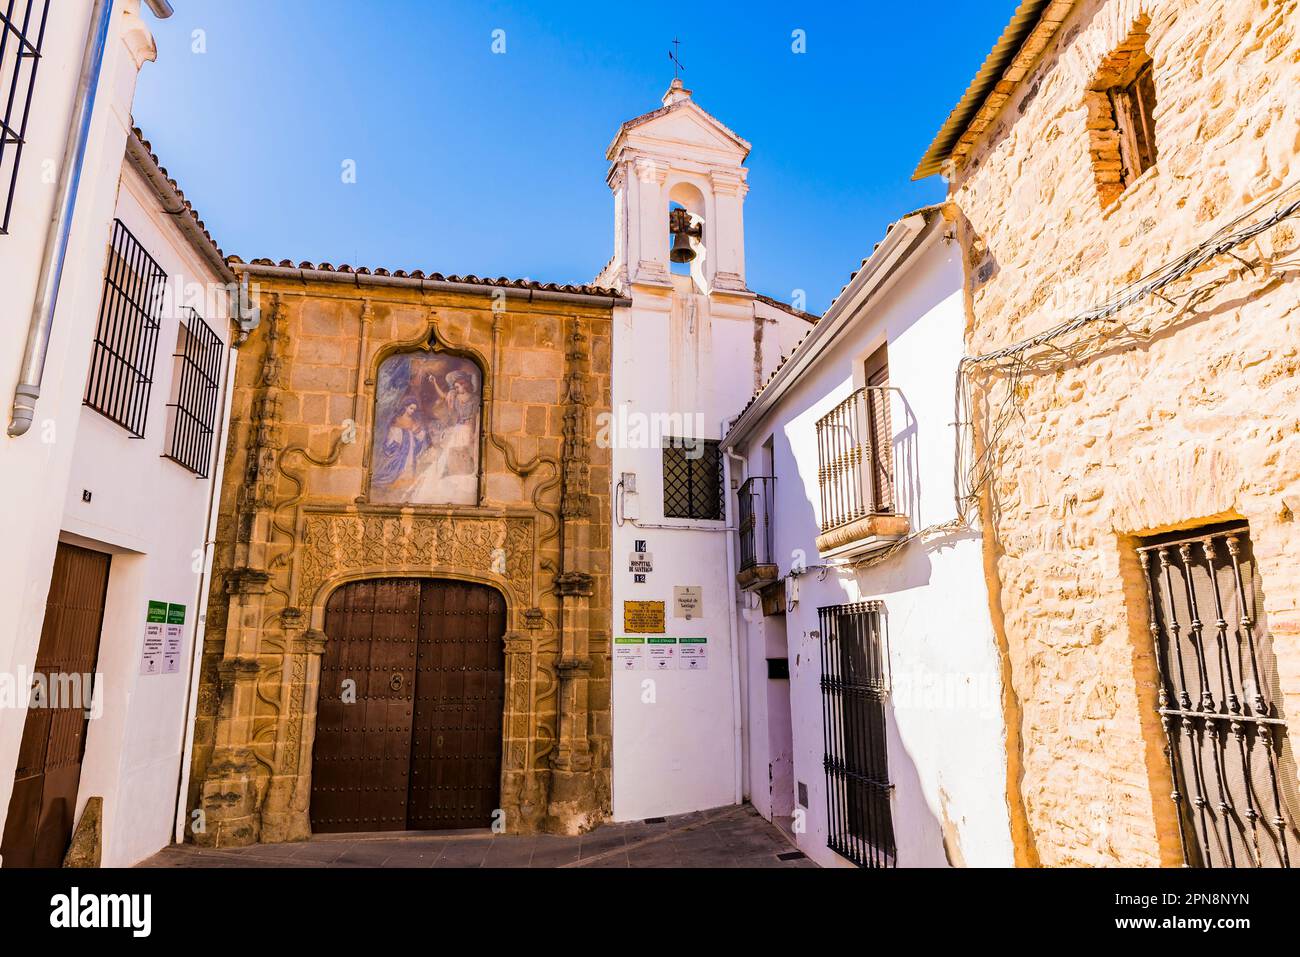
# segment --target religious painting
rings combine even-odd
[[[474,504],[478,503],[482,375],[476,363],[468,358],[443,353],[398,353],[381,362],[377,385],[369,501],[386,504]]]

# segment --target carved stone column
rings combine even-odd
[[[238,518],[233,568],[225,582],[229,602],[224,647],[217,667],[220,685],[220,705],[215,728],[213,753],[200,790],[203,829],[194,828],[195,843],[207,846],[240,846],[258,842],[261,828],[260,809],[266,774],[264,762],[259,760],[254,745],[265,622],[275,620],[268,568],[272,535],[277,460],[282,447],[279,398],[284,377],[286,340],[284,306],[276,296],[264,330],[266,340],[247,435],[244,481],[237,495]]]
[[[235,723],[230,716],[238,711],[244,698],[254,692],[259,669],[256,660],[244,658],[227,658],[218,665],[221,699],[217,741],[200,790],[200,819],[190,825],[195,844],[213,847],[242,846],[257,842],[260,826],[257,810],[256,758],[251,747],[237,742],[239,737],[234,731]]]
[[[311,765],[316,711],[319,695],[322,656],[325,649],[326,635],[318,630],[303,630],[306,621],[298,608],[288,608],[280,615],[285,628],[287,649],[283,680],[284,693],[278,730],[274,773],[270,779],[262,813],[261,841],[268,842],[307,840],[310,836]]]
[[[507,831],[513,832],[534,830],[545,810],[545,784],[533,766],[534,740],[534,688],[536,679],[534,665],[534,636],[528,633],[510,632],[505,637],[506,675],[503,759],[502,803]]]
[[[588,655],[587,608],[593,589],[593,577],[583,572],[568,572],[557,578],[556,587],[561,598],[563,626],[561,640],[562,653],[557,669],[559,675],[558,710],[558,739],[551,760],[550,829],[574,834],[595,823],[595,789],[591,774],[592,762],[588,733],[589,718],[588,683],[591,665]]]
[[[560,599],[560,644],[557,742],[551,757],[551,791],[547,826],[550,830],[573,833],[586,829],[598,820],[589,736],[588,682],[590,673],[589,608],[595,582],[589,571],[591,530],[586,386],[587,376],[587,342],[580,319],[574,318],[568,343],[561,510],[561,570],[554,580],[555,595]]]

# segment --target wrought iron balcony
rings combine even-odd
[[[869,386],[858,389],[817,422],[821,531],[816,544],[823,558],[845,558],[884,547],[908,533],[909,518],[896,512],[890,425],[888,386]]]
[[[737,579],[742,588],[764,585],[777,579],[778,571],[773,552],[774,538],[773,519],[775,477],[755,476],[747,480],[738,491],[738,520],[740,551],[740,563]]]

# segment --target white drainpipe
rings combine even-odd
[[[743,771],[747,756],[744,744],[744,729],[741,690],[741,668],[744,660],[740,653],[739,640],[740,630],[737,625],[738,600],[734,548],[734,542],[729,535],[725,545],[728,600],[728,624],[732,650],[732,694],[735,759],[734,779],[735,803],[740,805],[744,800],[744,778]],[[726,491],[726,525],[730,527],[736,525],[732,511],[735,507],[735,496],[730,488],[731,462],[737,462],[744,466],[744,460],[729,447],[725,450],[724,487]]]

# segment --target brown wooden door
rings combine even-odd
[[[406,830],[410,746],[421,585],[416,579],[388,579],[355,582],[336,590],[327,604],[325,630],[329,639],[323,656],[313,763],[311,819],[316,832]]]
[[[419,656],[413,741],[409,828],[414,829],[459,829],[491,826],[493,812],[499,807],[504,696],[504,655],[505,603],[500,593],[489,587],[453,581],[425,581],[421,606]]]
[[[334,593],[327,604],[325,632],[329,638],[323,660],[313,764],[311,820],[315,832],[338,832],[485,827],[498,806],[504,684],[504,602],[498,592],[484,586],[441,580],[383,579],[347,584]]]
[[[27,710],[12,793],[0,849],[5,867],[59,867],[71,841],[94,671],[96,666],[110,562],[108,555],[62,543],[58,544],[34,672],[36,683],[45,687]]]

